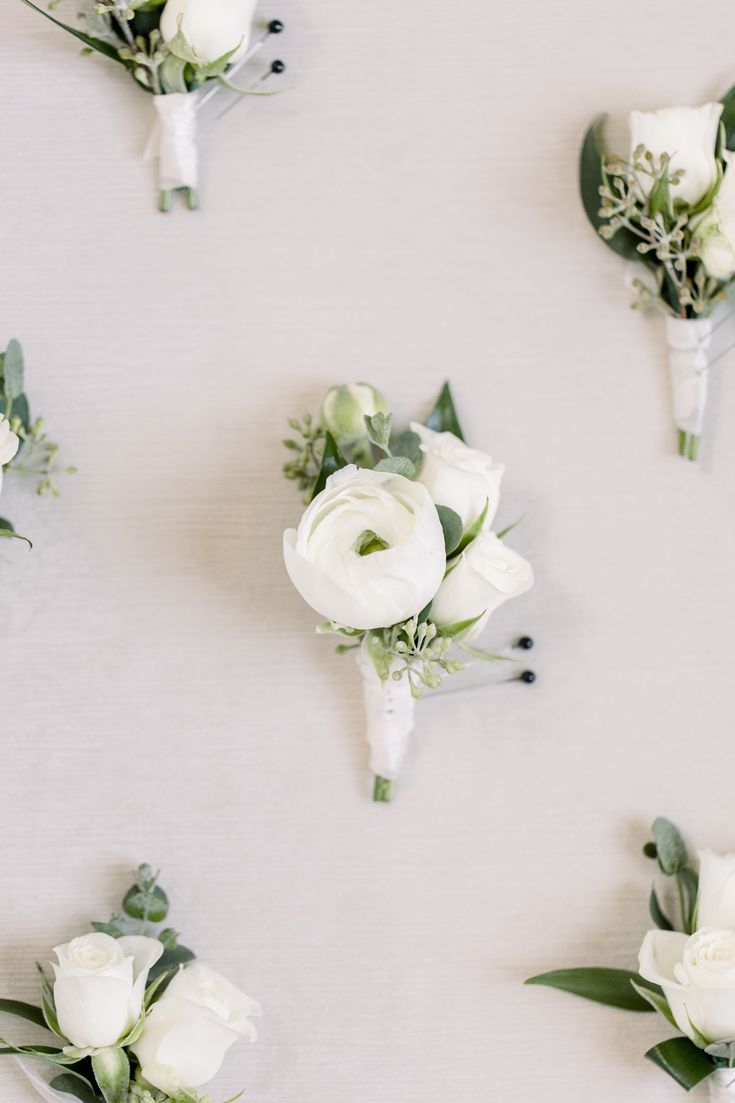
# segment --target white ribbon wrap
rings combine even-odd
[[[172,93],[152,96],[153,104],[158,115],[145,152],[146,159],[158,158],[160,190],[165,192],[181,188],[197,189],[198,179],[197,115],[198,93]]]
[[[375,776],[391,781],[397,778],[414,725],[415,701],[411,694],[408,679],[405,675],[398,681],[391,679],[382,682],[363,642],[356,659],[362,676],[368,740],[371,750],[370,767]]]
[[[43,1078],[39,1071],[42,1067],[44,1071],[52,1079],[63,1074],[67,1070],[62,1066],[50,1066],[40,1060],[33,1062],[31,1060],[25,1061],[17,1059],[17,1063],[39,1096],[47,1103],[70,1103],[71,1097],[66,1093],[61,1093],[52,1088],[47,1080]]]
[[[710,1103],[733,1103],[735,1100],[735,1069],[717,1069],[708,1079]]]
[[[707,396],[709,362],[708,353],[712,335],[712,319],[683,319],[666,317],[666,335],[669,353],[669,363],[673,392],[675,423],[681,432],[699,438],[702,432]]]

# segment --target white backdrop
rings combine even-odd
[[[689,467],[675,457],[660,321],[629,312],[619,266],[586,225],[576,197],[576,148],[594,113],[714,98],[735,79],[734,5],[667,0],[509,4],[269,0],[260,15],[288,22],[277,48],[289,64],[290,92],[231,111],[207,140],[202,212],[156,213],[152,169],[139,158],[150,123],[150,101],[104,59],[80,59],[74,43],[15,0],[4,0],[0,51],[5,82],[0,173],[4,216],[0,344],[16,334],[26,347],[30,394],[79,472],[50,503],[8,478],[1,508],[36,544],[5,551],[2,569],[1,993],[34,998],[34,960],[114,907],[139,860],[159,864],[184,939],[265,1005],[258,1044],[235,1051],[213,1089],[215,1101],[245,1085],[251,1103],[472,1103],[491,1098],[572,1103],[677,1100],[678,1088],[641,1056],[667,1029],[651,1015],[635,1017],[520,984],[528,973],[573,964],[632,965],[644,929],[651,867],[638,852],[656,813],[676,819],[696,843],[735,848],[731,773],[735,494],[735,358],[717,371],[703,463]],[[436,698],[420,707],[421,733],[392,806],[371,806],[356,673],[313,629],[315,618],[292,590],[280,563],[281,531],[299,516],[298,496],[280,476],[285,418],[314,405],[332,380],[369,379],[388,392],[401,419],[424,411],[445,375],[452,379],[469,439],[508,464],[500,522],[527,515],[513,542],[537,566],[536,590],[498,613],[487,642],[502,645],[521,630],[535,635],[538,683]],[[0,1067],[0,1102],[30,1098],[14,1065]]]

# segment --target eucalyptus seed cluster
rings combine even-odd
[[[301,420],[289,419],[288,424],[300,439],[283,439],[283,445],[295,456],[283,466],[283,473],[286,479],[296,481],[300,491],[304,492],[305,504],[309,502],[320,471],[324,449],[325,432],[320,423],[307,413]]]
[[[602,184],[598,189],[601,201],[598,217],[607,221],[599,229],[600,236],[608,242],[624,229],[637,240],[636,251],[644,257],[661,290],[666,280],[671,294],[667,297],[676,315],[683,317],[700,316],[711,312],[715,304],[723,298],[722,284],[708,275],[699,257],[696,229],[698,215],[711,204],[712,196],[708,196],[694,209],[672,199],[671,189],[681,183],[685,170],[670,168],[671,157],[667,152],[656,157],[642,145],[633,152],[632,163],[614,155],[602,167]],[[640,305],[647,305],[655,296],[643,281],[636,281]]]
[[[137,1083],[133,1081],[130,1085],[127,1099],[127,1103],[166,1103],[168,1097],[157,1089],[152,1087]]]
[[[21,461],[13,461],[8,465],[7,470],[37,478],[36,492],[40,496],[50,493],[53,497],[59,497],[61,492],[55,480],[58,474],[76,474],[76,468],[71,466],[59,467],[57,463],[60,445],[49,440],[48,436],[44,429],[44,420],[39,418],[26,428],[19,416],[11,416],[10,428],[19,438],[24,446]]]
[[[412,696],[419,699],[422,695],[422,686],[429,689],[437,689],[444,677],[462,670],[464,665],[459,661],[446,659],[445,655],[452,645],[452,639],[441,635],[436,625],[429,620],[419,621],[417,616],[403,623],[372,633],[372,641],[385,655],[385,676],[399,682],[405,674],[408,681]],[[397,659],[401,664],[388,674],[388,670]],[[375,646],[372,653],[375,658]]]

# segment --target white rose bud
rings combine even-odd
[[[2,470],[3,466],[11,462],[18,450],[20,442],[18,436],[11,430],[9,420],[0,414],[0,490],[2,487]]]
[[[416,478],[427,488],[435,504],[450,507],[460,516],[465,531],[478,521],[487,503],[487,513],[482,528],[489,528],[497,510],[504,465],[494,463],[490,456],[480,451],[468,448],[460,439],[450,432],[436,432],[418,423],[411,423],[411,429],[420,437],[423,461]]]
[[[680,183],[671,187],[671,196],[694,207],[707,194],[716,182],[718,174],[715,152],[722,103],[708,103],[700,107],[675,107],[652,112],[633,111],[629,116],[631,160],[636,149],[642,145],[657,159],[666,152],[671,158],[669,169],[671,174],[680,169],[683,173]],[[653,177],[640,173],[640,184],[645,194],[649,194],[653,185]]]
[[[160,29],[165,42],[170,43],[180,30],[202,63],[212,63],[232,51],[237,50],[230,61],[236,62],[246,53],[250,42],[251,25],[257,0],[168,0],[161,16]]]
[[[656,930],[646,933],[639,956],[639,972],[644,979],[657,984],[662,988],[678,1028],[695,1042],[695,1030],[713,1042],[735,1039],[735,931],[731,929],[721,930],[703,929],[690,936],[679,932]]]
[[[494,533],[483,532],[471,543],[448,573],[432,603],[430,619],[442,627],[481,617],[466,638],[471,638],[481,632],[490,616],[504,602],[529,590],[534,582],[533,570],[526,560],[503,543]]]
[[[700,257],[708,274],[716,280],[727,280],[735,274],[735,154],[723,150],[723,157],[726,163],[726,169],[722,183],[711,208],[705,212],[697,222],[695,230],[695,246],[698,247]]]
[[[113,1046],[130,1031],[140,1018],[149,971],[162,955],[164,948],[158,940],[144,937],[128,936],[118,939],[102,933],[93,933],[76,938],[54,950],[59,964],[52,964],[55,974],[54,997],[60,1030],[73,1045],[83,1049]]]
[[[366,436],[365,416],[371,417],[379,412],[387,415],[390,411],[386,401],[380,392],[369,384],[358,383],[331,387],[323,401],[321,416],[323,426],[339,440],[354,441]]]
[[[365,630],[394,625],[420,612],[434,596],[443,578],[446,560],[443,532],[436,509],[424,487],[399,475],[349,465],[328,478],[326,487],[307,508],[297,528],[284,533],[284,561],[291,580],[306,602],[322,616],[354,629]]]
[[[167,1094],[173,1096],[200,1088],[216,1075],[229,1048],[240,1038],[254,1039],[257,1033],[247,1017],[261,1014],[259,1005],[214,971],[201,964],[194,964],[180,971],[170,983],[163,997],[153,1005],[147,1017],[141,1035],[131,1047],[140,1064],[143,1078]]]

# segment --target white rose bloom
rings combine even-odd
[[[3,466],[11,462],[18,450],[20,442],[18,436],[11,430],[9,420],[0,414],[0,490],[2,487],[2,470]]]
[[[337,439],[354,440],[364,437],[367,431],[364,418],[373,416],[379,412],[387,415],[389,411],[388,404],[380,392],[369,384],[359,383],[355,384],[335,386],[329,390],[322,403],[321,418],[323,424]]]
[[[149,971],[163,953],[163,945],[156,939],[132,936],[115,939],[104,933],[93,933],[76,938],[54,950],[59,964],[52,964],[55,973],[54,996],[59,1026],[63,1034],[74,1045],[80,1048],[101,1048],[114,1045],[131,1030],[140,1017]]]
[[[434,596],[442,580],[446,562],[444,539],[437,511],[425,487],[402,476],[348,465],[328,479],[325,488],[307,508],[297,528],[284,532],[284,561],[291,580],[306,602],[322,616],[359,631],[394,625],[420,612]],[[359,554],[372,544],[378,548],[367,554]]]
[[[489,528],[497,510],[504,465],[494,463],[490,456],[480,451],[468,448],[460,439],[450,432],[436,432],[418,423],[411,423],[411,429],[420,437],[423,463],[416,477],[428,490],[435,504],[447,506],[459,514],[465,531],[478,520],[488,502],[488,511],[482,527]]]
[[[253,15],[257,0],[168,0],[161,16],[160,29],[165,42],[170,43],[180,29],[199,59],[204,63],[214,62],[233,50],[237,49],[231,60],[235,63],[246,53],[249,45]]]
[[[534,579],[532,567],[524,558],[508,547],[493,533],[486,532],[481,534],[469,545],[449,572],[432,603],[431,619],[439,625],[455,624],[484,614],[471,631],[470,637],[480,634],[492,612],[509,599],[521,595],[532,587]]]
[[[700,107],[675,107],[652,112],[632,111],[629,116],[631,160],[634,151],[642,144],[657,160],[663,152],[671,155],[670,171],[684,170],[681,182],[671,188],[672,198],[682,200],[694,207],[707,193],[717,181],[717,167],[715,152],[720,117],[723,109],[721,103],[708,103]],[[640,181],[645,195],[650,192],[653,182],[650,176],[642,175]]]
[[[661,986],[678,1028],[694,1042],[696,1030],[713,1042],[735,1039],[735,930],[715,930],[704,928],[689,936],[679,932],[656,930],[647,932],[639,956],[639,972],[643,978]]]
[[[705,212],[697,223],[695,243],[698,247],[700,256],[705,268],[710,276],[718,280],[727,280],[735,274],[735,154],[723,150],[723,157],[726,163],[726,168],[721,186],[711,208]]]
[[[698,928],[724,929],[735,929],[735,854],[719,855],[711,851],[707,850],[699,852],[700,871],[696,921]]]
[[[216,1075],[229,1048],[241,1037],[255,1039],[255,1031],[247,1016],[261,1014],[258,1004],[206,966],[195,964],[180,971],[170,984],[163,997],[152,1006],[139,1039],[130,1047],[140,1063],[142,1077],[168,1095],[199,1089]]]

